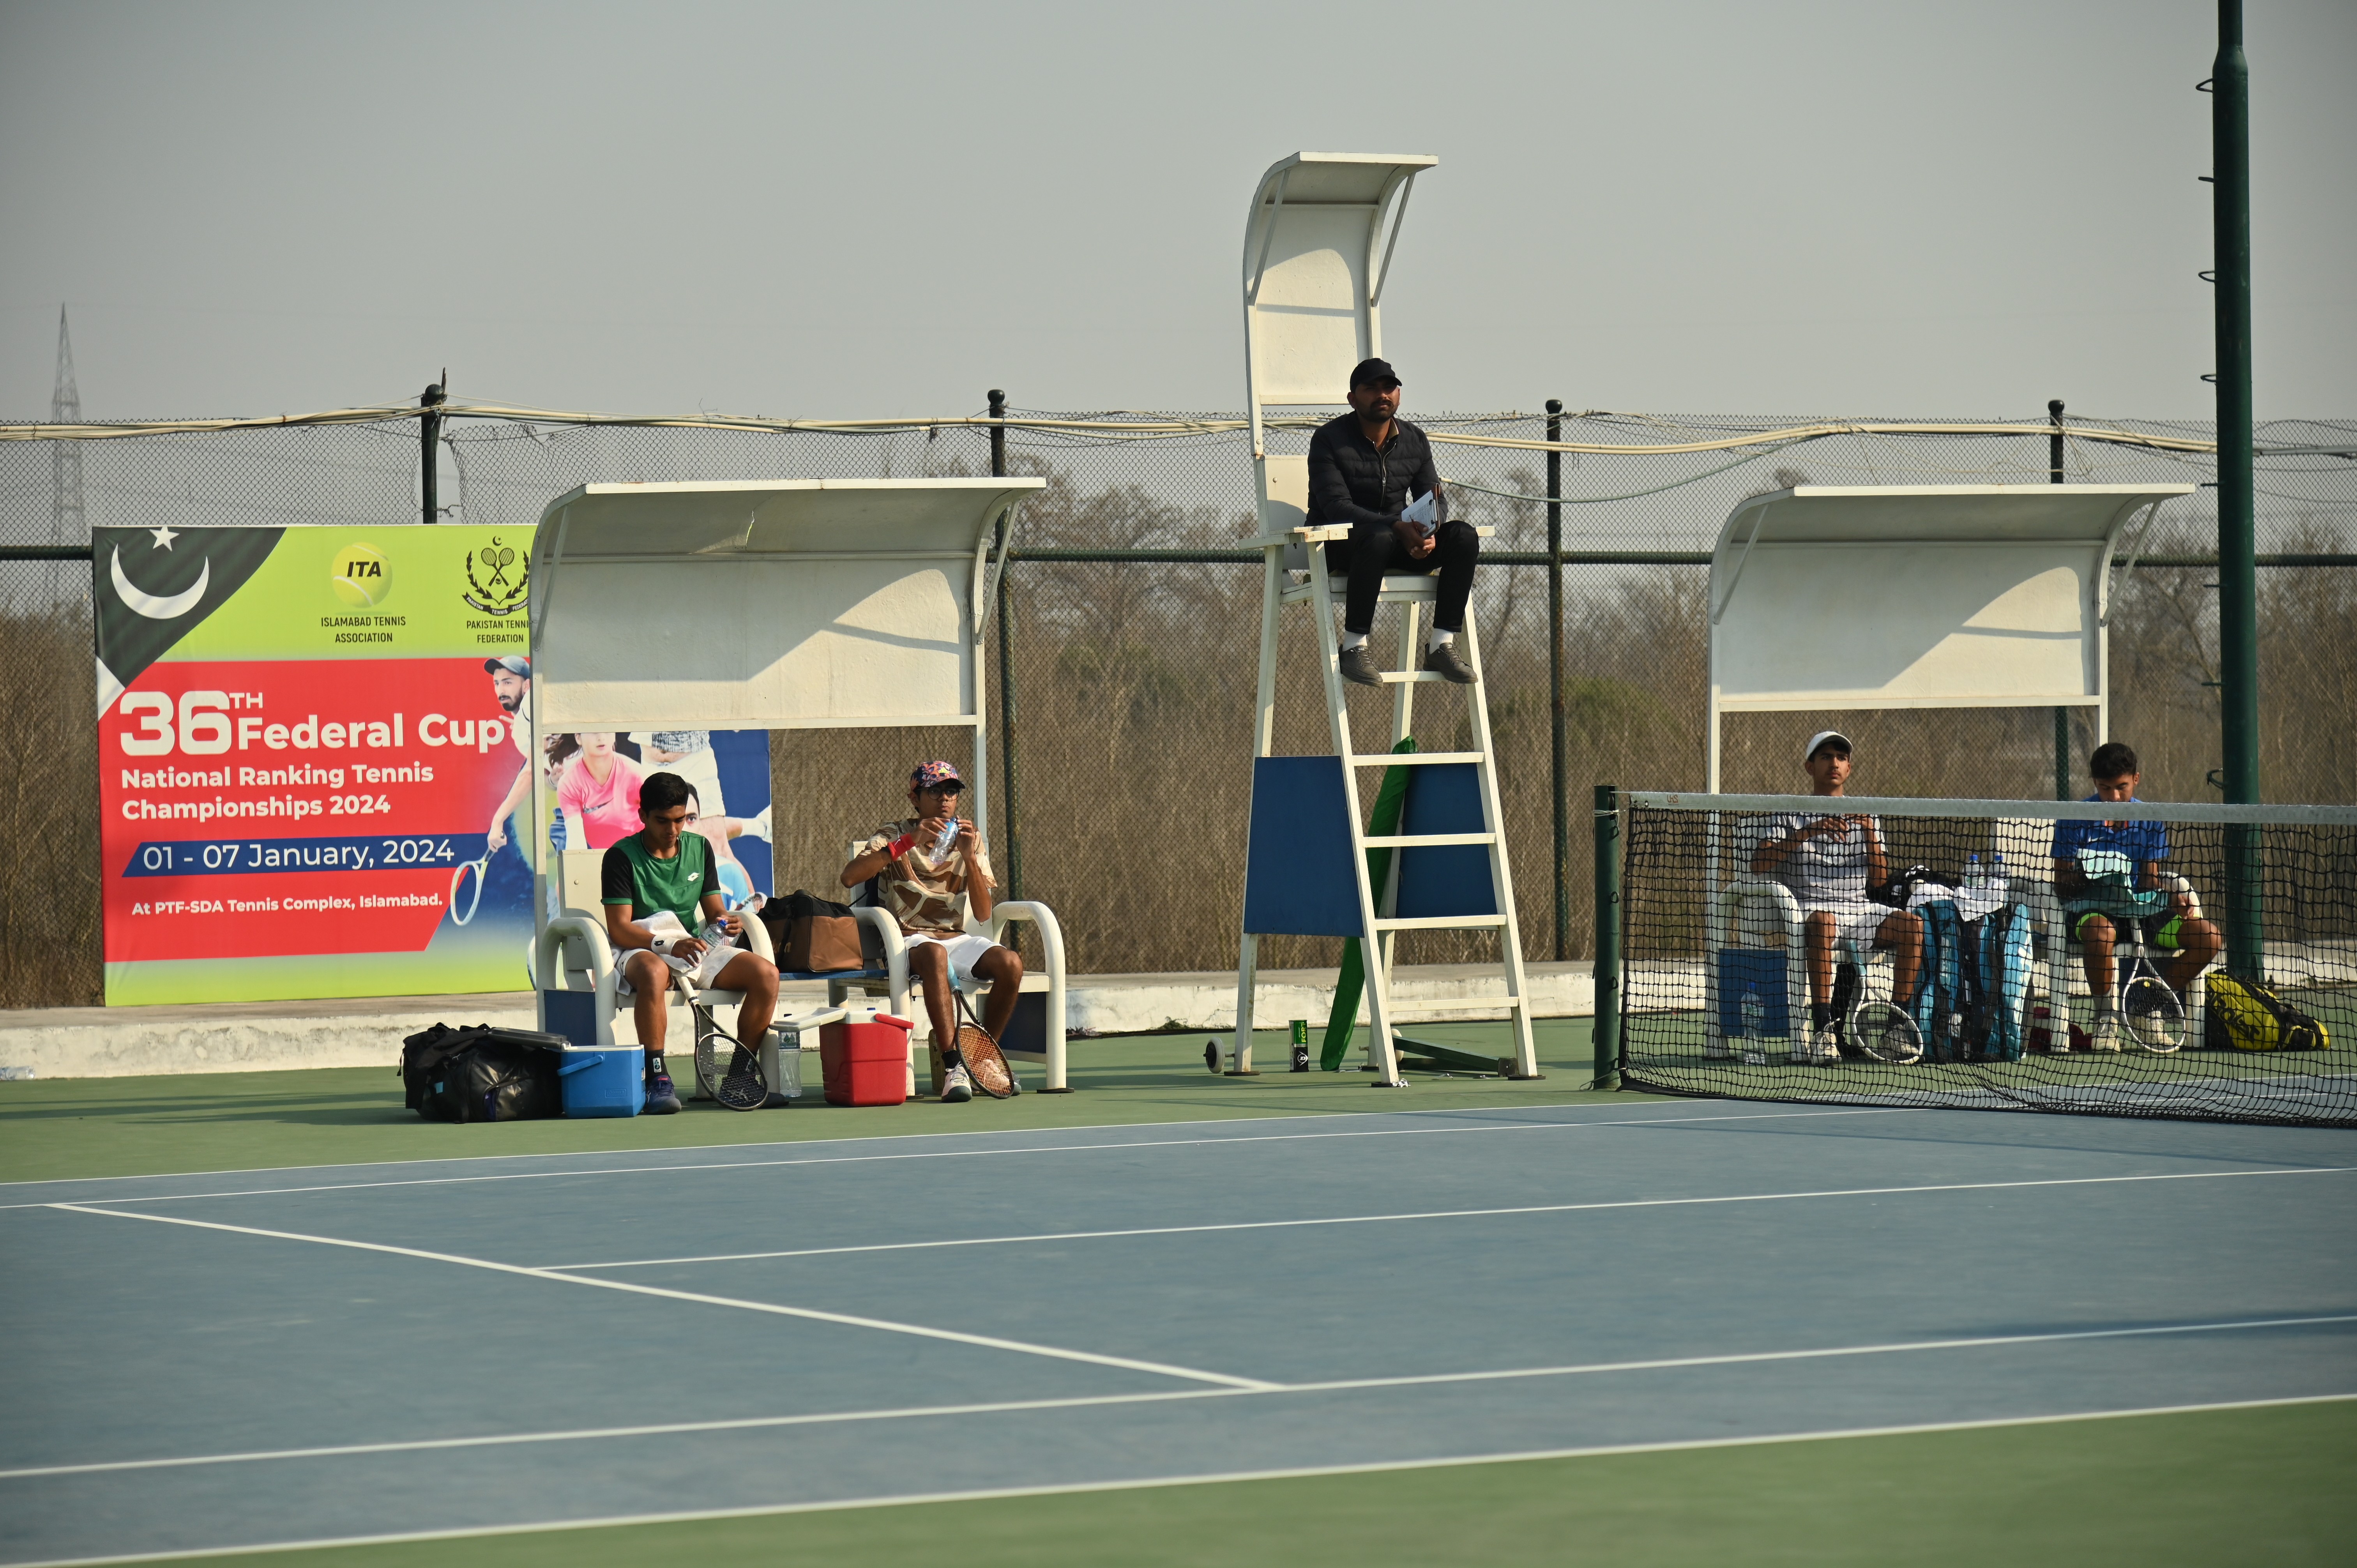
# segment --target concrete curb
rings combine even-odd
[[[403,1037],[439,1022],[536,1027],[533,999],[530,992],[429,997],[369,998],[120,1008],[57,1008],[0,1013],[0,1069],[12,1078],[86,1078],[341,1067],[382,1067],[391,1072]],[[1078,976],[1068,982],[1069,1026],[1103,1035],[1151,1032],[1170,1026],[1213,1031],[1233,1028],[1235,976],[1213,972]],[[1464,1008],[1419,1016],[1416,1023],[1490,1020],[1505,1015],[1478,1000],[1501,989],[1494,965],[1403,966],[1394,988],[1401,1000],[1467,999]],[[1333,994],[1332,971],[1263,971],[1255,986],[1255,1023],[1279,1029],[1291,1018],[1307,1018],[1321,1033]],[[1593,1012],[1591,965],[1582,962],[1526,965],[1534,1017],[1585,1016]],[[823,983],[800,983],[784,987],[790,1005],[823,1001]]]

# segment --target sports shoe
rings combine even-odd
[[[971,1101],[974,1093],[970,1077],[963,1062],[949,1068],[945,1073],[940,1099],[944,1103],[959,1103]]]
[[[651,1075],[646,1081],[646,1100],[642,1113],[658,1115],[675,1113],[682,1110],[682,1104],[668,1072]]]
[[[1381,679],[1363,645],[1341,650],[1339,657],[1340,671],[1343,679],[1351,682],[1367,685],[1381,685]]]
[[[1809,1043],[1810,1059],[1817,1065],[1837,1064],[1843,1057],[1835,1032],[1829,1028],[1813,1031]]]
[[[2116,1054],[2123,1050],[2124,1027],[2116,1015],[2107,1015],[2097,1019],[2094,1026],[2089,1036],[2088,1049],[2092,1051]]]
[[[1440,674],[1447,681],[1459,684],[1473,684],[1479,680],[1475,672],[1458,657],[1453,643],[1427,648],[1422,662],[1422,670]]]

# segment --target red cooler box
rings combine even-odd
[[[875,1009],[852,1009],[844,1022],[824,1025],[819,1033],[825,1102],[837,1106],[901,1105],[907,1099],[912,1022]]]

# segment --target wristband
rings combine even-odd
[[[897,860],[906,854],[913,845],[915,841],[913,835],[905,833],[888,847],[887,851],[888,858]]]

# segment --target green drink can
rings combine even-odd
[[[1309,1024],[1307,1019],[1295,1019],[1290,1022],[1291,1055],[1290,1070],[1298,1073],[1305,1073],[1310,1070],[1308,1051]]]

